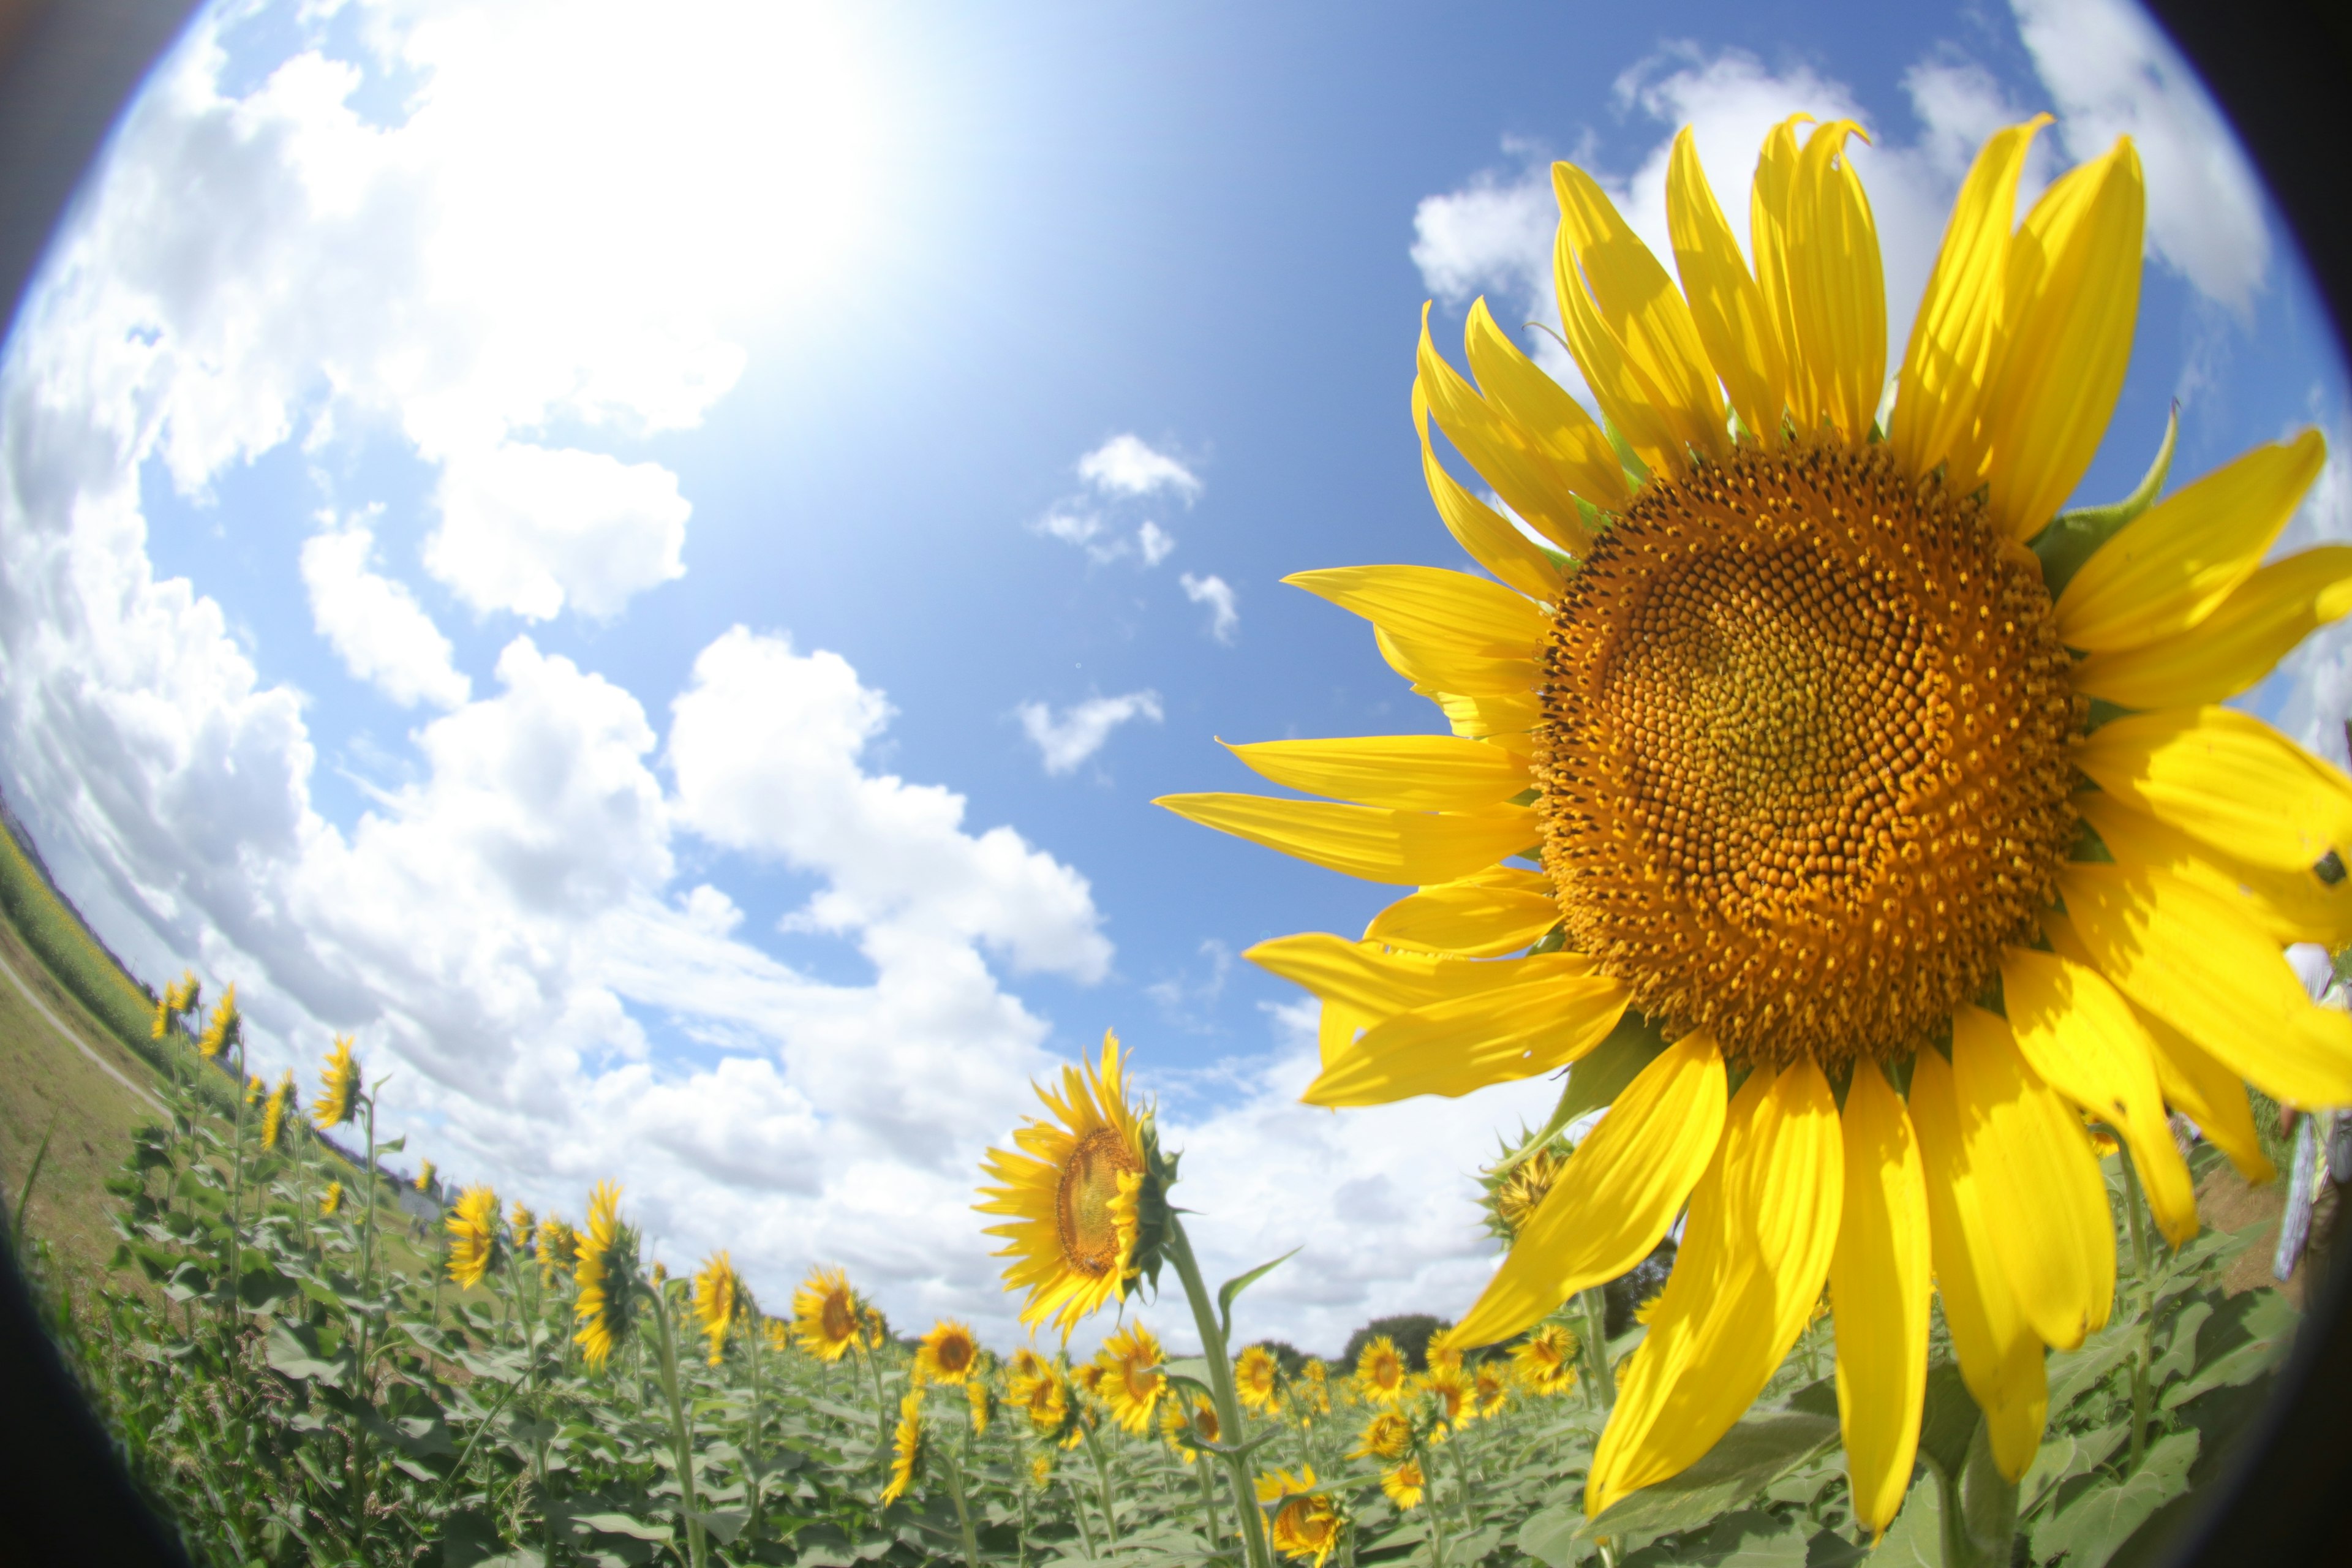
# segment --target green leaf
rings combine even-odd
[[[1708,1452],[1681,1474],[1623,1497],[1584,1526],[1588,1538],[1645,1539],[1701,1526],[1760,1491],[1836,1439],[1837,1422],[1812,1415],[1789,1413],[1738,1421]]]
[[[1623,1568],[1659,1568],[1685,1564],[1699,1568],[1806,1568],[1809,1543],[1806,1534],[1795,1524],[1761,1510],[1748,1510],[1723,1515],[1703,1539],[1683,1541],[1674,1548],[1654,1547],[1623,1559]]]
[[[1559,1503],[1540,1510],[1531,1515],[1521,1528],[1517,1543],[1519,1552],[1549,1568],[1571,1568],[1597,1552],[1597,1544],[1583,1534],[1584,1519],[1580,1508],[1571,1503]]]
[[[2197,1454],[2200,1441],[2194,1433],[2174,1433],[2160,1439],[2147,1449],[2138,1468],[2120,1481],[2094,1486],[2033,1529],[2031,1542],[2037,1559],[2065,1555],[2068,1568],[2103,1568],[2107,1560],[2159,1506],[2187,1490],[2187,1473]]]
[[[1919,1457],[1947,1479],[1958,1479],[1964,1468],[1970,1439],[1981,1416],[1955,1364],[1947,1361],[1931,1363],[1927,1378],[1919,1447]]]
[[[1903,1505],[1870,1558],[1871,1568],[1945,1568],[1942,1538],[1941,1489],[1933,1473],[1923,1473],[1912,1485]]]
[[[732,1545],[751,1518],[748,1509],[719,1511],[689,1510],[691,1517],[701,1525],[723,1545]]]
[[[2214,1313],[2216,1301],[2207,1299],[2191,1299],[2172,1314],[2161,1331],[2169,1337],[2167,1349],[2150,1363],[2149,1375],[2152,1386],[2161,1387],[2190,1373],[2195,1365],[2197,1346],[2203,1323]]]
[[[1225,1281],[1220,1289],[1217,1299],[1222,1335],[1230,1352],[1232,1338],[1232,1304],[1246,1288],[1296,1255],[1302,1248],[1293,1248],[1292,1251]]]
[[[675,1532],[670,1526],[648,1524],[621,1511],[574,1515],[576,1522],[603,1533],[625,1536],[646,1542],[667,1544],[675,1540]]]
[[[320,1352],[315,1326],[280,1322],[274,1325],[266,1342],[265,1352],[268,1364],[280,1374],[298,1381],[321,1378],[340,1382],[349,1368],[345,1358],[328,1358]]]
[[[2214,1388],[2247,1383],[2271,1370],[2288,1352],[2301,1317],[2278,1291],[2267,1288],[2227,1299],[2203,1326],[2199,1336],[2199,1365],[2193,1375],[2166,1390],[2160,1405],[2170,1410]]]
[[[2128,1427],[2117,1425],[2080,1434],[2048,1434],[2019,1486],[2019,1517],[2028,1516],[2052,1497],[2063,1482],[2094,1470],[2127,1440]]]
[[[2066,1411],[2131,1358],[2142,1323],[2137,1319],[2123,1319],[2091,1335],[2076,1350],[2053,1353],[2048,1361],[2049,1393],[2048,1412],[2054,1418]]]
[[[2133,493],[2117,502],[2060,513],[2031,543],[2041,562],[2047,590],[2054,600],[2073,576],[2098,548],[2127,523],[2145,512],[2154,502],[2168,474],[2178,436],[2178,403],[2168,415],[2165,435],[2154,461]]]

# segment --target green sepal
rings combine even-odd
[[[2168,415],[2166,431],[2158,454],[2137,487],[2123,500],[2106,505],[2061,512],[2031,543],[2041,562],[2046,588],[2054,601],[2085,561],[2116,532],[2153,506],[2168,475],[2177,445],[2179,404],[2175,401]]]
[[[1139,1137],[1145,1166],[1137,1199],[1137,1235],[1130,1264],[1131,1275],[1142,1278],[1157,1294],[1165,1248],[1170,1240],[1173,1221],[1168,1195],[1178,1178],[1177,1168],[1181,1155],[1163,1152],[1158,1138],[1155,1111],[1146,1111],[1139,1120]]]

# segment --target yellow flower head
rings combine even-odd
[[[825,1362],[836,1362],[861,1340],[860,1303],[840,1268],[814,1269],[795,1292],[793,1303],[793,1332],[800,1348]]]
[[[1501,1168],[1483,1177],[1487,1228],[1507,1244],[1513,1240],[1551,1189],[1567,1161],[1562,1142],[1557,1141],[1507,1162]]]
[[[1285,1468],[1261,1472],[1255,1484],[1256,1499],[1262,1507],[1276,1503],[1289,1497],[1312,1493],[1317,1484],[1316,1475],[1311,1466],[1302,1466],[1296,1474]]]
[[[1412,1424],[1401,1411],[1390,1409],[1376,1414],[1361,1431],[1357,1446],[1350,1453],[1350,1458],[1368,1458],[1383,1461],[1392,1461],[1407,1454],[1412,1445]]]
[[[1479,1412],[1473,1400],[1472,1384],[1460,1369],[1456,1367],[1436,1367],[1417,1380],[1421,1391],[1430,1395],[1441,1425],[1446,1427],[1456,1427],[1477,1417]]]
[[[1547,1322],[1537,1326],[1513,1352],[1514,1368],[1522,1384],[1531,1393],[1547,1395],[1562,1394],[1574,1385],[1576,1375],[1575,1357],[1580,1347],[1576,1335],[1557,1322]]]
[[[1248,1346],[1236,1360],[1234,1367],[1235,1393],[1241,1404],[1249,1408],[1268,1412],[1275,1410],[1279,1401],[1279,1363],[1273,1352],[1263,1344]]]
[[[861,1299],[859,1305],[859,1320],[865,1346],[869,1350],[878,1350],[887,1342],[889,1335],[887,1320],[879,1309]]]
[[[329,1182],[321,1196],[320,1212],[323,1216],[333,1216],[340,1211],[343,1192],[342,1184],[338,1180]]]
[[[968,1324],[959,1321],[941,1320],[920,1340],[915,1362],[922,1376],[931,1382],[961,1384],[971,1375],[979,1361],[980,1348]]]
[[[232,983],[226,989],[198,1042],[199,1050],[208,1059],[216,1058],[242,1037],[241,1016],[236,1005],[236,987]]]
[[[1147,1272],[1156,1278],[1159,1242],[1164,1231],[1164,1193],[1172,1174],[1159,1152],[1150,1112],[1129,1102],[1118,1038],[1107,1031],[1099,1066],[1065,1068],[1059,1095],[1040,1085],[1036,1091],[1052,1116],[1032,1119],[1013,1133],[1018,1151],[991,1150],[982,1170],[999,1185],[982,1187],[979,1212],[1008,1216],[1013,1223],[988,1228],[1008,1242],[996,1255],[1013,1259],[1003,1273],[1007,1290],[1028,1295],[1019,1315],[1024,1326],[1055,1322],[1066,1339],[1077,1322],[1111,1300],[1123,1300],[1130,1281]]]
[[[536,1227],[536,1216],[527,1205],[517,1199],[510,1206],[508,1221],[509,1230],[519,1245],[526,1243],[531,1238]]]
[[[1460,1372],[1464,1365],[1464,1352],[1459,1346],[1450,1342],[1446,1331],[1442,1330],[1430,1335],[1424,1350],[1424,1362],[1431,1371]]]
[[[1303,1467],[1296,1478],[1282,1470],[1260,1478],[1256,1488],[1261,1505],[1281,1501],[1271,1524],[1270,1540],[1275,1549],[1288,1557],[1309,1562],[1318,1567],[1339,1545],[1342,1523],[1330,1496],[1314,1491],[1315,1479],[1311,1468]]]
[[[1166,1358],[1156,1337],[1139,1322],[1107,1338],[1095,1362],[1099,1373],[1093,1388],[1122,1428],[1135,1435],[1148,1434],[1159,1399],[1168,1391],[1168,1381],[1159,1369]]]
[[[1633,1316],[1634,1323],[1646,1327],[1653,1321],[1664,1295],[1663,1289],[1648,1296],[1635,1307]]]
[[[1425,1494],[1426,1481],[1421,1463],[1417,1458],[1410,1458],[1394,1468],[1381,1471],[1381,1484],[1383,1493],[1401,1511],[1410,1511],[1423,1501]]]
[[[1482,1418],[1497,1415],[1508,1400],[1510,1380],[1506,1363],[1496,1359],[1488,1359],[1478,1363],[1472,1379],[1472,1393],[1475,1414]]]
[[[1068,1383],[1057,1370],[1047,1365],[1034,1376],[1014,1379],[1011,1396],[1027,1416],[1034,1433],[1041,1439],[1051,1442],[1069,1434],[1074,1415],[1074,1405]]]
[[[879,1500],[886,1507],[902,1498],[913,1481],[919,1458],[922,1436],[920,1415],[923,1392],[919,1382],[900,1399],[900,1416],[894,1434],[892,1472]]]
[[[985,1375],[973,1375],[964,1383],[973,1436],[985,1436],[991,1424],[993,1404],[993,1396]]]
[[[560,1274],[571,1269],[575,1264],[578,1239],[576,1232],[560,1216],[550,1215],[537,1226],[533,1243],[535,1255],[540,1264],[542,1286],[551,1286]]]
[[[1356,1384],[1365,1398],[1378,1405],[1391,1405],[1402,1399],[1407,1391],[1408,1370],[1402,1356],[1390,1337],[1382,1334],[1367,1343],[1360,1352],[1355,1375]]]
[[[791,1325],[788,1320],[763,1316],[761,1322],[762,1340],[768,1350],[780,1354],[788,1350],[792,1345]]]
[[[715,1367],[721,1363],[726,1336],[734,1326],[747,1320],[752,1310],[748,1290],[731,1265],[730,1253],[723,1250],[709,1256],[692,1281],[692,1307],[698,1330],[709,1342],[708,1363]]]
[[[451,1237],[447,1268],[451,1280],[462,1289],[470,1289],[483,1282],[501,1251],[501,1231],[497,1194],[486,1184],[466,1188],[445,1224]]]
[[[436,1172],[436,1168],[433,1162],[427,1159],[421,1162],[419,1171],[414,1184],[416,1191],[428,1194],[432,1191]]]
[[[293,1105],[296,1092],[292,1072],[288,1068],[264,1105],[260,1136],[260,1147],[265,1151],[272,1151],[277,1148],[284,1130],[286,1111]]]
[[[1196,1393],[1188,1396],[1172,1390],[1161,1403],[1158,1423],[1163,1436],[1187,1466],[1196,1462],[1200,1442],[1219,1442],[1221,1427],[1213,1405]]]
[[[1294,1387],[1299,1392],[1303,1407],[1318,1414],[1329,1415],[1332,1406],[1328,1382],[1329,1369],[1319,1358],[1309,1357],[1302,1363]]]
[[[1383,656],[1444,711],[1452,734],[1238,747],[1260,773],[1329,801],[1172,796],[1179,813],[1334,869],[1419,889],[1374,918],[1362,942],[1316,933],[1260,943],[1251,958],[1324,998],[1324,1056],[1309,1102],[1360,1106],[1551,1072],[1613,1035],[1646,1060],[1577,1151],[1574,1214],[1535,1213],[1456,1332],[1465,1346],[1506,1341],[1639,1260],[1687,1207],[1680,1255],[1593,1457],[1584,1496],[1591,1511],[1685,1469],[1738,1420],[1791,1347],[1836,1259],[1841,1340],[1880,1348],[1840,1372],[1853,1509],[1874,1531],[1893,1519],[1914,1468],[1934,1291],[2003,1475],[2021,1477],[2041,1442],[2042,1348],[2073,1348],[2105,1321],[2114,1296],[2114,1233],[2083,1110],[2112,1128],[2168,1239],[2197,1232],[2194,1190],[2164,1115],[2168,1100],[2252,1176],[2268,1172],[2241,1084],[2310,1107],[2352,1105],[2352,1016],[2314,1006],[2279,955],[2290,942],[2352,942],[2352,784],[2229,700],[2261,680],[2308,632],[2352,609],[2352,561],[2332,549],[2263,563],[2325,461],[2315,431],[2258,448],[2167,494],[2170,440],[2139,491],[2115,507],[2061,515],[2099,449],[2130,361],[2142,265],[2145,184],[2129,140],[2053,180],[2017,222],[2019,179],[2043,117],[1993,134],[1965,180],[1909,334],[1892,367],[1875,223],[1848,147],[1856,125],[1774,126],[1756,166],[1745,254],[1684,132],[1669,158],[1664,201],[1679,289],[1585,171],[1555,165],[1562,333],[1601,418],[1549,381],[1479,302],[1465,327],[1466,378],[1422,334],[1413,403],[1428,483],[1448,531],[1491,576],[1392,565],[1310,573],[1291,580],[1375,622]],[[1448,471],[1431,423],[1529,529],[1541,548]],[[1506,863],[1538,843],[1540,872]]]
[[[1040,1448],[1032,1454],[1027,1471],[1029,1483],[1033,1489],[1041,1492],[1050,1486],[1053,1477],[1052,1453],[1050,1448]]]
[[[592,1192],[587,1228],[577,1237],[574,1275],[578,1289],[573,1309],[579,1326],[574,1337],[591,1371],[600,1370],[634,1325],[639,1265],[637,1235],[619,1219],[620,1185],[602,1181]]]
[[[362,1069],[352,1055],[352,1037],[338,1037],[322,1068],[320,1096],[312,1109],[312,1118],[318,1126],[324,1130],[343,1124],[352,1119],[362,1088]]]
[[[179,984],[175,982],[168,985],[156,1003],[151,1026],[151,1037],[155,1040],[163,1040],[171,1031],[178,1013],[182,1010],[178,1005]]]

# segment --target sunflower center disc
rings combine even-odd
[[[828,1342],[837,1343],[848,1340],[856,1330],[853,1305],[844,1291],[828,1291],[821,1307],[821,1325]]]
[[[2002,943],[2031,939],[2074,833],[2067,744],[2084,723],[2036,560],[1990,530],[1978,503],[1903,478],[1883,448],[1824,444],[1769,455],[1749,452],[1680,481],[1652,480],[1624,518],[1603,533],[1557,609],[1547,655],[1541,752],[1546,866],[1559,892],[1568,935],[1674,1035],[1707,1027],[1733,1057],[1779,1065],[1806,1055],[1823,1064],[1912,1050],[1992,980]]]
[[[1110,1128],[1097,1128],[1076,1142],[1061,1173],[1055,1196],[1060,1242],[1067,1262],[1077,1271],[1097,1279],[1118,1266],[1118,1240],[1112,1204],[1118,1195],[1120,1174],[1139,1170],[1118,1133]]]

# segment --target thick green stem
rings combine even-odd
[[[1092,1425],[1082,1423],[1080,1429],[1085,1445],[1097,1470],[1099,1491],[1099,1499],[1105,1520],[1107,1531],[1106,1545],[1115,1552],[1119,1539],[1115,1512],[1115,1500],[1107,1465]]]
[[[1220,1436],[1226,1444],[1240,1444],[1245,1433],[1233,1379],[1231,1363],[1214,1302],[1206,1288],[1180,1218],[1171,1213],[1166,1257],[1175,1266],[1192,1308],[1210,1376],[1212,1394],[1218,1416]],[[1255,1487],[1246,1458],[1236,1454],[1222,1455],[1230,1480],[1250,1568],[1272,1568],[1263,1520],[1255,1502]]]
[[[943,1446],[942,1452],[950,1475],[951,1492],[961,1531],[964,1557],[968,1568],[979,1568],[979,1551],[975,1530],[967,1503],[963,1468],[950,1446]]]
[[[2131,1395],[2132,1406],[2126,1468],[2136,1470],[2143,1456],[2150,1416],[2153,1301],[2143,1302],[2142,1319],[2132,1366]],[[2132,1156],[2126,1149],[2119,1155],[2125,1180],[2125,1199],[2133,1258],[2135,1289],[2152,1294],[2149,1252],[2142,1214],[2144,1200]]]
[[[681,1491],[681,1510],[687,1530],[691,1568],[705,1568],[707,1550],[703,1529],[698,1515],[698,1505],[694,1469],[691,1435],[680,1391],[675,1335],[667,1289],[657,1285],[651,1289],[655,1321],[657,1329],[658,1369],[662,1389],[669,1410],[675,1457]]]
[[[1606,1300],[1604,1289],[1595,1287],[1582,1292],[1582,1306],[1587,1327],[1586,1342],[1591,1356],[1591,1373],[1601,1407],[1605,1410],[1613,1409],[1615,1392],[1613,1368],[1610,1365],[1606,1332]]]
[[[362,1291],[363,1295],[372,1290],[377,1194],[380,1184],[376,1167],[376,1116],[374,1098],[371,1095],[364,1098],[367,1121],[365,1167],[362,1174],[367,1188],[367,1202],[363,1224]]]
[[[241,1250],[239,1242],[244,1150],[242,1131],[246,1095],[244,1047],[241,1041],[236,1044],[235,1073],[236,1087],[233,1115],[231,1203],[229,1206],[226,1264],[223,1282],[229,1325],[233,1333],[241,1322],[241,1300],[237,1285]]]
[[[1204,1521],[1205,1537],[1209,1552],[1213,1555],[1217,1550],[1221,1533],[1215,1502],[1215,1490],[1209,1467],[1196,1461],[1191,1468],[1194,1470],[1201,1492]]]
[[[1072,1518],[1077,1528],[1087,1556],[1091,1560],[1097,1555],[1091,1531],[1085,1520],[1086,1510],[1079,1488],[1075,1480],[1066,1478],[1065,1483],[1072,1500]]]

